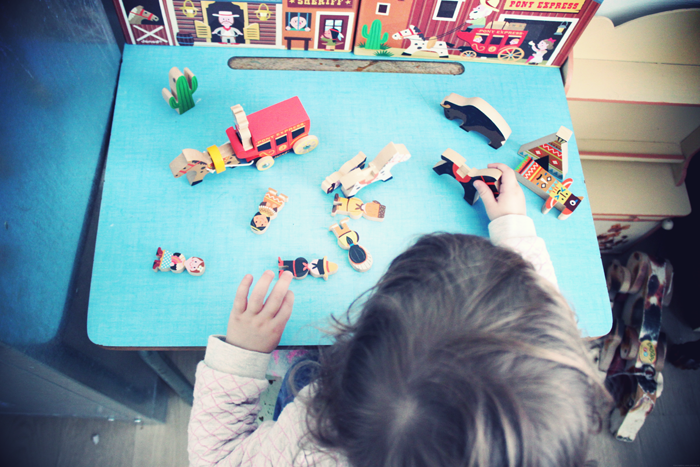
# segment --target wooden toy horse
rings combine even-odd
[[[184,149],[181,154],[172,161],[169,166],[174,177],[178,178],[186,174],[188,182],[192,186],[196,185],[202,182],[205,176],[210,173],[219,173],[228,168],[232,168],[250,165],[254,162],[244,164],[235,156],[230,143],[226,143],[220,146],[210,146],[204,153],[194,149]]]
[[[457,180],[462,186],[464,190],[464,198],[471,206],[479,199],[479,195],[474,185],[474,181],[479,180],[483,181],[493,193],[496,199],[499,195],[501,171],[497,169],[473,169],[467,166],[465,158],[453,150],[448,148],[441,156],[442,160],[435,165],[432,169],[439,175],[448,174]]]
[[[352,159],[344,164],[339,171],[332,174],[324,180],[321,187],[328,194],[341,185],[345,197],[351,197],[358,193],[362,188],[377,181],[387,181],[393,178],[391,171],[394,165],[408,160],[411,156],[405,145],[390,142],[377,156],[366,168],[362,168],[366,160],[366,156],[361,152]],[[348,170],[347,172],[343,173],[344,170]]]
[[[420,29],[414,25],[410,25],[408,29],[402,30],[392,35],[392,39],[397,40],[401,40],[405,39],[410,41],[410,45],[401,55],[411,56],[418,51],[433,52],[438,54],[440,58],[449,58],[448,47],[454,47],[454,44],[448,43],[444,41],[439,41],[433,37],[427,40],[425,38]]]
[[[511,133],[510,127],[500,114],[486,101],[478,97],[466,98],[455,93],[451,93],[442,101],[441,105],[444,109],[445,117],[450,120],[459,119],[464,122],[459,127],[468,132],[473,130],[480,133],[489,139],[489,145],[495,149],[500,148],[507,140]]]
[[[332,192],[341,186],[341,178],[354,170],[359,169],[364,169],[367,157],[364,153],[360,152],[358,154],[341,166],[339,170],[330,175],[323,181],[321,186],[323,191],[328,194]]]
[[[140,5],[135,7],[129,12],[128,19],[129,24],[136,25],[140,25],[144,20],[148,21],[159,22],[159,17],[154,14],[149,12],[144,9],[144,7]]]

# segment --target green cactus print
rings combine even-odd
[[[185,74],[178,77],[175,86],[176,95],[171,95],[168,101],[170,107],[178,111],[180,115],[194,107],[195,103],[192,95],[198,89],[198,82],[197,78],[189,69],[185,68]],[[191,87],[189,82],[187,81],[191,81]]]
[[[387,42],[388,38],[388,32],[386,32],[382,35],[381,31],[382,27],[381,21],[379,19],[375,19],[372,23],[371,27],[368,34],[367,24],[363,25],[361,34],[367,41],[365,45],[365,49],[380,50],[382,45]]]

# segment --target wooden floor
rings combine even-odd
[[[38,417],[6,416],[0,418],[0,465],[18,467],[43,467],[47,466],[66,467],[105,467],[162,466],[176,467],[187,466],[187,426],[191,407],[174,394],[170,396],[166,423],[149,425],[102,420]],[[203,352],[174,352],[169,355],[192,383],[196,364],[203,356]]]
[[[132,467],[151,466],[184,467],[188,465],[187,454],[187,427],[191,407],[173,393],[169,398],[166,424],[143,424],[91,419],[11,416],[0,416],[0,467]],[[167,354],[193,384],[196,365],[204,356],[204,351],[167,352]],[[274,382],[262,398],[261,420],[271,418],[280,384],[279,380]]]
[[[183,467],[188,465],[186,449],[187,437],[186,433],[190,407],[173,394],[170,398],[166,424],[147,425],[99,420],[10,416],[0,417],[0,466],[25,467],[129,467],[154,466]],[[681,370],[667,364],[664,370],[665,388],[660,400],[633,443],[624,443],[614,440],[607,430],[594,437],[589,458],[597,460],[599,467],[649,467],[700,466],[700,371]],[[203,352],[169,352],[170,356],[187,377],[193,381],[196,363],[202,358]],[[274,402],[276,383],[264,408],[267,417]]]

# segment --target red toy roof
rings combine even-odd
[[[248,116],[249,126],[253,140],[256,141],[286,130],[295,125],[310,120],[298,97],[296,96],[251,114]]]

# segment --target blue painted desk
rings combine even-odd
[[[442,231],[487,235],[487,218],[480,203],[471,208],[462,198],[462,188],[453,178],[436,175],[431,169],[448,146],[462,154],[472,166],[481,167],[500,160],[515,168],[519,146],[565,126],[572,127],[558,69],[467,62],[460,76],[403,74],[231,70],[226,63],[231,56],[311,56],[297,53],[243,49],[125,46],[107,163],[94,264],[88,322],[88,335],[97,344],[116,347],[203,347],[209,334],[224,332],[237,285],[246,272],[258,277],[267,269],[276,270],[278,255],[284,259],[326,257],[339,264],[339,272],[326,281],[309,277],[291,284],[297,298],[294,311],[280,345],[309,345],[327,342],[322,333],[331,314],[344,312],[353,300],[377,281],[392,259],[423,233]],[[249,166],[207,176],[202,183],[191,188],[184,178],[174,180],[167,164],[185,148],[203,149],[226,141],[225,129],[234,124],[230,106],[241,103],[248,114],[293,96],[299,96],[311,119],[311,133],[320,137],[319,147],[307,155],[288,154],[277,159],[274,167],[263,173]],[[539,211],[543,200],[525,189],[529,214],[548,245],[563,293],[577,312],[583,336],[607,334],[611,321],[605,282],[588,200],[567,221],[558,221],[554,210],[544,217]],[[322,193],[320,181],[361,150],[371,159],[390,141],[405,144],[413,157],[393,168],[394,179],[386,183],[376,182],[358,193],[365,202],[376,199],[388,207],[385,221],[350,220],[350,226],[359,232],[362,244],[374,255],[374,267],[365,274],[355,273],[328,227],[341,219],[330,215],[333,196]],[[494,151],[481,134],[463,132],[456,121],[447,121],[438,103],[451,92],[484,98],[500,112],[514,130],[504,147]],[[189,67],[199,79],[195,108],[179,116],[160,97],[171,66]],[[206,272],[202,277],[151,271],[157,247],[205,258]],[[253,234],[248,225],[269,186],[289,196],[289,201],[264,235]],[[570,144],[570,176],[574,178],[573,193],[587,197],[575,139]],[[345,54],[322,54],[326,58],[353,58]]]

